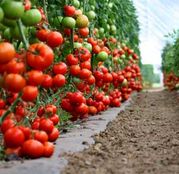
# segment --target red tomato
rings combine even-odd
[[[48,133],[51,133],[54,127],[53,122],[49,119],[42,119],[41,121],[40,119],[40,124],[39,129],[44,131]]]
[[[64,9],[65,16],[68,16],[73,17],[75,14],[75,7],[73,6],[66,5],[65,4]]]
[[[53,68],[54,75],[55,74],[63,74],[63,75],[67,73],[67,65],[63,62],[59,62],[59,63],[54,65]]]
[[[54,48],[60,46],[63,42],[63,38],[60,32],[54,31],[50,32],[47,36],[47,44],[52,48]]]
[[[55,148],[53,144],[54,143],[49,142],[45,142],[44,145],[44,151],[43,155],[44,157],[48,157],[52,156],[53,152],[54,152],[54,148]]]
[[[72,112],[73,110],[73,106],[71,104],[69,99],[62,99],[61,106],[61,108],[68,112]]]
[[[28,72],[27,75],[27,84],[32,86],[36,86],[41,85],[41,84],[43,81],[44,77],[42,71],[34,70],[32,70]]]
[[[25,137],[25,140],[29,139],[31,135],[31,129],[29,127],[23,126],[18,126],[18,127],[23,133]]]
[[[59,136],[60,133],[56,127],[54,127],[51,133],[48,134],[48,140],[51,142],[57,141],[56,140]]]
[[[89,70],[85,68],[81,70],[79,75],[81,79],[88,79],[92,74],[93,73]]]
[[[8,118],[10,119],[6,119],[2,122],[1,127],[1,131],[3,134],[9,129],[15,126],[15,123],[12,119]]]
[[[25,72],[26,68],[25,69],[25,64],[22,62],[18,62],[14,59],[13,59],[9,62],[8,63],[6,66],[6,71],[7,73],[22,74]]]
[[[21,156],[22,154],[22,148],[20,147],[16,147],[14,148],[7,148],[5,149],[5,153],[7,156],[10,155],[14,155],[14,154],[18,156]]]
[[[22,131],[17,127],[14,127],[10,128],[5,132],[4,137],[4,142],[6,147],[12,147],[12,148],[21,146],[24,142],[25,138],[25,137]]]
[[[81,92],[76,92],[72,94],[69,99],[70,99],[70,103],[73,105],[80,105],[80,104],[85,102],[86,101],[84,97]]]
[[[59,119],[60,120],[58,115],[56,114],[55,114],[49,118],[53,123],[55,125],[57,125],[59,123]]]
[[[66,56],[66,61],[68,65],[77,65],[78,63],[78,58],[74,57],[74,55],[72,54],[70,54]]]
[[[6,105],[6,104],[5,100],[1,99],[0,100],[0,109],[4,109]]]
[[[87,39],[88,43],[90,43],[93,47],[98,44],[97,43],[97,42],[94,38],[90,37]]]
[[[91,65],[90,61],[85,61],[80,64],[81,69],[87,68],[85,69],[91,70]]]
[[[46,132],[44,131],[35,131],[34,135],[34,139],[40,141],[42,143],[46,143],[44,142],[48,141],[48,136]]]
[[[37,70],[44,70],[49,67],[52,63],[54,59],[54,54],[52,49],[46,45],[42,43],[34,43],[36,44],[32,44],[29,48],[27,54],[27,61],[28,65]]]
[[[10,91],[13,92],[20,92],[26,84],[26,82],[24,78],[20,75],[19,74],[15,74],[11,73],[12,74],[8,74],[5,78],[4,83],[5,88]]]
[[[93,85],[94,84],[96,80],[94,76],[92,75],[86,80],[89,85]]]
[[[30,140],[25,141],[22,147],[22,151],[23,155],[27,156],[31,158],[38,158],[43,156],[44,150],[44,145],[40,142],[36,140],[32,139],[28,139]]]
[[[89,33],[89,28],[87,27],[83,28],[81,28],[78,30],[80,35],[83,37],[87,37]]]
[[[86,104],[82,103],[80,105],[75,108],[75,110],[78,114],[83,115],[87,114],[88,112],[88,106]]]
[[[56,114],[57,110],[57,107],[56,106],[52,104],[49,104],[45,106],[45,113],[48,114],[48,113],[51,114]]]
[[[53,84],[53,79],[50,75],[46,74],[44,74],[42,83],[41,84],[42,87],[45,88],[51,88]]]
[[[33,101],[37,98],[38,94],[38,88],[35,86],[25,86],[22,91],[22,99],[25,101]]]
[[[14,46],[10,43],[6,42],[1,42],[0,45],[0,64],[8,63],[8,62],[14,58],[16,53],[15,50]]]
[[[95,106],[89,106],[88,109],[88,113],[92,115],[93,115],[97,114],[97,110]]]
[[[37,31],[36,36],[40,41],[45,42],[47,39],[47,37],[49,33],[49,31],[45,29],[41,29]]]
[[[54,76],[53,79],[53,85],[56,87],[61,87],[65,85],[66,81],[65,76],[61,74],[58,74]]]
[[[78,76],[80,74],[81,70],[80,66],[78,65],[73,65],[71,66],[70,67],[70,74],[73,76]]]
[[[105,83],[109,83],[113,81],[113,75],[112,77],[111,73],[107,73],[105,74],[104,75],[103,80]]]
[[[97,80],[102,80],[104,76],[102,72],[98,71],[94,71],[93,75],[94,75]]]

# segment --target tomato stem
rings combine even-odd
[[[47,3],[49,3],[45,1],[47,0],[43,0],[43,8],[46,18],[46,19],[48,23],[48,18],[47,7]]]
[[[20,18],[17,22],[17,23],[21,37],[22,37],[22,40],[24,44],[26,51],[28,49],[29,45],[29,44],[25,36],[24,32],[22,28],[22,23]]]
[[[75,30],[71,29],[70,42],[71,46],[71,50],[73,53],[74,45],[74,31]]]
[[[0,118],[0,126],[4,120],[8,115],[9,114],[15,110],[15,108],[20,100],[20,99],[22,95],[22,93],[20,92],[17,97],[13,103],[8,109]]]

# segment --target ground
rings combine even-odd
[[[132,104],[113,121],[108,124],[107,129],[99,134],[94,136],[95,144],[86,149],[82,152],[73,154],[67,156],[69,163],[68,165],[62,173],[65,174],[179,174],[179,96],[176,92],[158,91],[153,91],[151,92],[143,92],[139,94],[132,100]]]

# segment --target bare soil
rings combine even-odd
[[[107,129],[99,134],[94,136],[95,144],[84,150],[83,152],[67,155],[69,161],[68,165],[62,173],[65,174],[179,174],[179,95],[175,92],[159,91],[143,92],[134,97],[131,105],[124,112],[120,113],[117,119],[108,124]]]

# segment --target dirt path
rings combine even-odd
[[[119,115],[116,120],[110,123],[105,131],[94,137],[95,141],[94,145],[80,153],[69,156],[69,164],[63,173],[64,174],[150,174],[179,174],[179,96],[174,93],[163,91],[161,92],[148,92],[140,93],[133,101],[132,105],[124,112]]]

